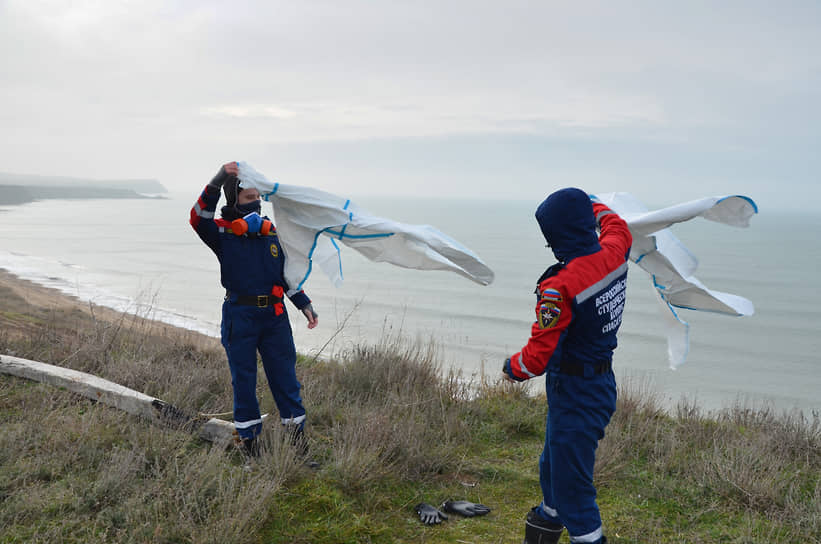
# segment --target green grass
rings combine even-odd
[[[301,465],[278,426],[266,423],[261,457],[247,465],[239,453],[201,441],[189,430],[159,427],[55,388],[0,375],[0,542],[303,543],[494,543],[522,541],[524,514],[540,500],[537,463],[542,446],[546,402],[506,383],[471,383],[459,375],[442,375],[432,348],[386,338],[376,345],[360,347],[331,362],[300,360],[298,371],[309,416],[312,455],[323,463],[318,471]],[[821,425],[817,414],[782,413],[739,406],[708,415],[685,403],[672,413],[664,412],[646,385],[626,384],[621,388],[618,409],[599,448],[596,471],[600,508],[610,543],[728,543],[821,542]],[[185,332],[163,333],[149,323],[123,316],[107,321],[89,313],[31,308],[19,299],[0,308],[9,324],[0,335],[0,352],[88,371],[168,401],[190,412],[220,412],[231,408],[230,376],[220,346]],[[465,499],[492,507],[488,516],[470,519],[453,516],[439,526],[422,526],[412,508],[421,501],[437,505],[447,499]],[[273,405],[262,373],[258,390],[264,408]]]

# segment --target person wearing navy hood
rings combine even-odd
[[[284,256],[274,227],[268,218],[260,216],[261,204],[258,189],[240,187],[237,162],[224,164],[201,194],[190,213],[190,223],[203,242],[215,253],[220,264],[222,286],[226,289],[222,310],[221,339],[227,355],[232,378],[234,424],[246,454],[258,455],[257,437],[261,431],[262,421],[256,395],[257,351],[261,356],[263,368],[283,425],[289,427],[293,442],[302,454],[308,453],[303,431],[307,415],[300,394],[301,386],[296,376],[296,352],[291,328],[283,301],[285,293],[306,318],[311,330],[318,324],[318,318],[307,295],[301,290],[291,289],[284,279]],[[221,187],[225,194],[226,204],[221,210],[221,218],[214,218]]]
[[[537,209],[535,215],[544,237],[558,262],[547,269],[537,281],[535,319],[527,345],[504,361],[504,378],[519,382],[545,374],[548,408],[544,449],[539,462],[542,502],[526,515],[524,544],[555,544],[566,526],[572,543],[606,544],[593,481],[595,452],[616,407],[616,386],[612,366],[612,356],[617,344],[616,336],[624,310],[628,260],[632,239],[626,222],[606,206],[579,189],[567,188],[552,193]]]

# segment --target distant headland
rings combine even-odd
[[[81,199],[104,198],[129,199],[163,198],[167,190],[159,181],[152,179],[106,180],[55,176],[44,176],[4,173],[0,172],[0,205],[11,205],[22,204],[45,199]]]

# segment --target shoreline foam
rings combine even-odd
[[[134,311],[134,302],[130,301],[131,307],[102,303],[100,298],[79,296],[64,280],[44,276],[38,277],[25,277],[3,265],[0,269],[0,288],[8,289],[23,297],[30,304],[44,308],[78,308],[85,312],[101,312],[104,318],[115,319],[124,313],[151,324],[156,327],[166,331],[196,335],[203,342],[218,342],[218,338],[194,327],[181,325],[182,319],[176,323],[171,319],[160,319],[161,316],[173,316],[173,313],[148,307],[144,308],[145,312]]]

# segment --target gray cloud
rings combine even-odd
[[[31,2],[0,0],[0,170],[36,174],[102,177],[156,177],[171,188],[195,188],[223,161],[243,157],[277,178],[349,192],[403,192],[428,185],[445,194],[497,194],[499,176],[508,176],[505,195],[526,198],[543,193],[541,180],[634,191],[652,200],[699,190],[763,192],[773,187],[814,190],[820,166],[812,147],[819,137],[821,11],[815,2],[766,3],[762,2],[646,2],[627,5],[607,2],[369,2]],[[772,197],[778,205],[790,206],[789,198]]]

